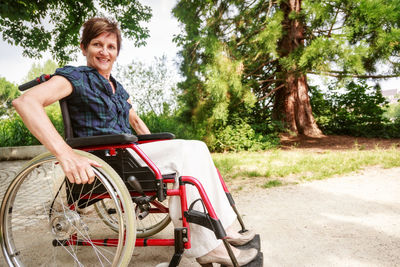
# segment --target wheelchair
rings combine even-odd
[[[74,138],[66,102],[61,99],[60,103],[65,131],[65,140],[78,154],[96,161],[103,167],[92,167],[96,177],[92,184],[72,184],[66,178],[56,158],[49,153],[41,154],[25,164],[9,186],[4,196],[0,211],[0,241],[4,258],[9,266],[127,266],[131,263],[134,247],[151,246],[171,246],[175,249],[168,266],[178,266],[184,251],[191,247],[190,223],[201,225],[213,231],[217,239],[222,239],[234,266],[238,266],[237,261],[226,239],[226,233],[212,206],[201,184],[195,177],[183,176],[177,178],[175,174],[162,174],[152,161],[140,149],[139,144],[149,142],[161,142],[175,137],[171,132],[137,136],[125,134]],[[166,227],[171,220],[168,214],[168,205],[166,199],[170,196],[180,196],[182,216],[181,227],[174,227],[174,239],[156,238],[152,237]],[[205,212],[193,210],[186,200],[186,186],[195,186],[201,197]],[[220,180],[230,204],[237,216],[242,232],[247,231],[233,199],[220,174]],[[257,258],[247,265],[249,267],[262,266],[262,252],[260,252],[260,239],[258,234],[246,247],[256,247],[259,251]],[[23,91],[49,79],[49,75],[42,76],[19,87]],[[179,189],[171,189],[176,180],[179,184]],[[138,162],[137,157],[146,164]]]

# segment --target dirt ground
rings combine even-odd
[[[263,189],[252,183],[247,183],[242,190],[231,192],[248,228],[255,229],[261,236],[261,245],[264,256],[264,266],[400,266],[400,168],[384,169],[377,167],[371,167],[362,171],[339,177],[267,189]],[[283,149],[303,149],[315,151],[333,149],[367,149],[400,147],[400,140],[354,138],[343,136],[332,136],[317,139],[301,137],[282,137]],[[161,248],[135,248],[131,266],[148,267],[170,260],[174,248],[160,247]],[[184,258],[179,266],[200,266],[192,259]],[[162,231],[159,236],[171,236],[171,228]]]
[[[285,134],[281,136],[281,141],[282,149],[304,149],[313,151],[326,150],[334,150],[359,149],[366,150],[379,148],[383,149],[396,148],[400,148],[400,139],[367,138],[363,137],[341,136],[334,135],[326,136],[318,138],[313,138],[305,136],[292,136]]]

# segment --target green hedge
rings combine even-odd
[[[391,138],[395,138],[400,137],[400,119],[390,120],[384,115],[387,105],[387,101],[382,95],[380,88],[370,86],[363,80],[351,81],[347,82],[342,86],[331,85],[328,92],[323,93],[316,87],[310,87],[312,109],[317,122],[322,131],[326,134],[333,134],[370,137]]]
[[[26,127],[18,114],[14,113],[7,118],[1,120],[0,127],[0,147],[17,146],[22,146],[39,145],[40,143],[30,132]],[[54,104],[46,108],[46,112],[58,132],[62,135],[64,134],[64,129],[60,109],[58,104]]]

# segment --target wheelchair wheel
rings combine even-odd
[[[0,228],[2,252],[9,266],[128,266],[133,252],[136,236],[134,206],[128,191],[118,174],[106,163],[100,159],[86,152],[75,151],[83,156],[96,160],[102,167],[93,169],[96,175],[95,182],[90,185],[78,185],[69,183],[66,179],[61,167],[56,158],[48,153],[41,155],[29,162],[15,178],[9,187],[4,196],[0,212]],[[106,198],[108,205],[116,211],[114,215],[116,231],[110,230],[97,215],[92,204]]]
[[[161,231],[169,224],[171,220],[168,212],[165,212],[168,208],[161,203],[157,201],[153,201],[151,204],[151,212],[145,217],[141,220],[137,219],[136,222],[136,238],[143,238],[151,236]],[[110,227],[111,230],[117,231],[117,226],[116,221],[114,217],[116,211],[109,206],[109,200],[102,200],[95,203],[94,207],[99,217],[102,218],[103,222]]]

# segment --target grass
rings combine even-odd
[[[272,187],[281,186],[283,184],[282,181],[278,180],[271,180],[267,182],[262,185],[263,188],[268,188]]]
[[[268,188],[274,186],[279,186],[285,183],[285,179],[304,181],[323,179],[338,175],[342,175],[363,169],[369,166],[379,166],[385,168],[400,167],[400,151],[395,148],[385,150],[377,148],[373,150],[362,150],[356,149],[352,150],[340,151],[313,152],[301,150],[283,151],[285,150],[275,150],[263,152],[217,153],[213,154],[214,162],[226,181],[239,178],[244,179],[251,179],[258,178],[265,179],[265,183],[261,187]]]

